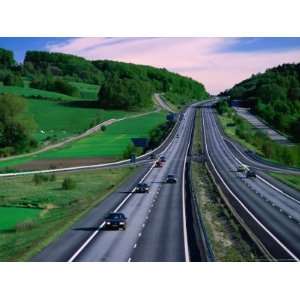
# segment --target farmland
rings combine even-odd
[[[124,111],[112,111],[104,110],[94,107],[93,108],[94,101],[84,101],[84,103],[77,101],[65,101],[61,102],[42,100],[27,99],[28,107],[28,113],[32,115],[38,125],[38,130],[35,135],[38,141],[42,141],[48,139],[54,139],[58,140],[69,136],[81,133],[90,127],[93,122],[99,123],[112,118],[120,118],[132,114]]]
[[[166,121],[165,120],[166,113],[160,112],[155,112],[139,117],[126,119],[115,123],[107,127],[106,132],[99,132],[68,145],[61,149],[47,151],[42,153],[27,157],[15,158],[10,160],[0,161],[0,167],[4,172],[6,168],[14,170],[16,166],[21,166],[31,164],[32,161],[41,160],[50,160],[52,165],[55,164],[56,160],[64,159],[89,158],[101,158],[106,160],[115,160],[121,158],[125,149],[131,142],[131,138],[142,137],[148,137],[150,130]]]
[[[79,157],[91,157],[95,156],[104,157],[116,157],[120,158],[126,148],[131,142],[131,138],[144,137],[148,137],[150,130],[157,126],[165,121],[165,113],[159,112],[161,113],[153,113],[143,116],[124,120],[110,125],[105,132],[99,132],[93,135],[78,141],[60,150],[55,150],[43,153],[38,158],[56,158]]]
[[[27,87],[7,86],[0,86],[0,94],[4,94],[4,93],[17,95],[20,96],[27,98],[40,98],[54,100],[72,100],[73,98],[69,96],[59,93],[55,92],[51,92],[37,89]]]
[[[70,175],[60,174],[52,181],[44,182],[40,184],[34,184],[32,176],[20,177],[0,180],[0,261],[12,261],[27,260],[33,255],[39,251],[52,240],[57,237],[80,217],[97,204],[121,182],[130,175],[135,172],[135,168],[121,168],[119,169],[111,169],[74,173]],[[76,183],[76,187],[71,190],[66,190],[62,189],[62,182],[66,176],[70,176]]]

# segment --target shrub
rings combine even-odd
[[[41,183],[49,181],[49,176],[45,174],[34,174],[33,178],[33,182],[37,185],[41,184]]]
[[[76,183],[71,177],[68,177],[64,178],[64,179],[62,183],[62,189],[66,190],[70,190],[75,188],[76,187]]]
[[[20,223],[16,224],[15,230],[18,232],[29,230],[33,229],[36,225],[36,223],[32,220],[26,220]]]

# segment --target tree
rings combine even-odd
[[[25,150],[29,148],[32,144],[32,137],[31,135],[34,130],[36,126],[34,121],[30,118],[24,114],[26,107],[26,102],[21,98],[14,95],[0,95],[0,148],[8,147],[12,147],[16,152],[20,152]]]

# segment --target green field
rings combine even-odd
[[[284,183],[298,190],[300,190],[300,175],[292,175],[282,174],[274,173],[270,173],[270,175],[274,177]]]
[[[80,91],[81,99],[96,100],[98,97],[99,88],[101,88],[97,85],[84,83],[78,82],[70,82],[70,84],[77,88]]]
[[[108,126],[106,132],[99,132],[93,135],[73,143],[63,149],[53,150],[39,154],[39,158],[48,158],[85,157],[122,157],[124,151],[131,142],[131,138],[148,137],[150,130],[166,121],[166,114],[161,112],[157,113],[152,113],[141,117],[124,120]]]
[[[56,238],[93,207],[103,200],[104,197],[115,189],[117,185],[134,173],[136,168],[130,168],[111,169],[80,172],[69,174],[60,174],[56,175],[56,180],[42,183],[38,185],[34,184],[31,176],[26,176],[1,179],[0,186],[0,261],[18,261],[27,260]],[[61,188],[63,179],[69,175],[76,183],[75,189],[69,190],[64,190]]]
[[[46,100],[41,100],[27,99],[28,105],[28,113],[32,115],[38,125],[38,130],[35,136],[37,140],[42,141],[48,138],[54,138],[59,139],[78,134],[88,129],[93,121],[99,123],[112,118],[120,118],[132,114],[124,111],[107,111],[93,107],[94,101],[84,101],[86,104],[86,108],[77,101],[70,101],[58,102]]]
[[[15,229],[16,225],[22,222],[29,220],[33,220],[37,218],[41,211],[41,210],[33,208],[8,207],[0,207],[0,232],[2,231],[6,231]]]
[[[0,86],[0,94],[6,93],[11,94],[13,94],[27,98],[33,98],[31,97],[37,98],[39,97],[54,100],[69,100],[73,99],[72,97],[59,93],[46,91],[27,87],[7,86]]]

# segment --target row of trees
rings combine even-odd
[[[80,91],[74,86],[60,78],[56,78],[44,76],[40,76],[30,82],[30,87],[43,90],[52,91],[56,92],[75,97],[80,97]]]
[[[226,91],[224,94],[229,96],[233,99],[238,99],[246,101],[250,104],[254,113],[255,113],[265,120],[277,129],[293,137],[296,141],[300,141],[300,64],[286,64],[270,69],[265,72],[265,73],[254,75],[250,78],[236,85],[230,90]]]

